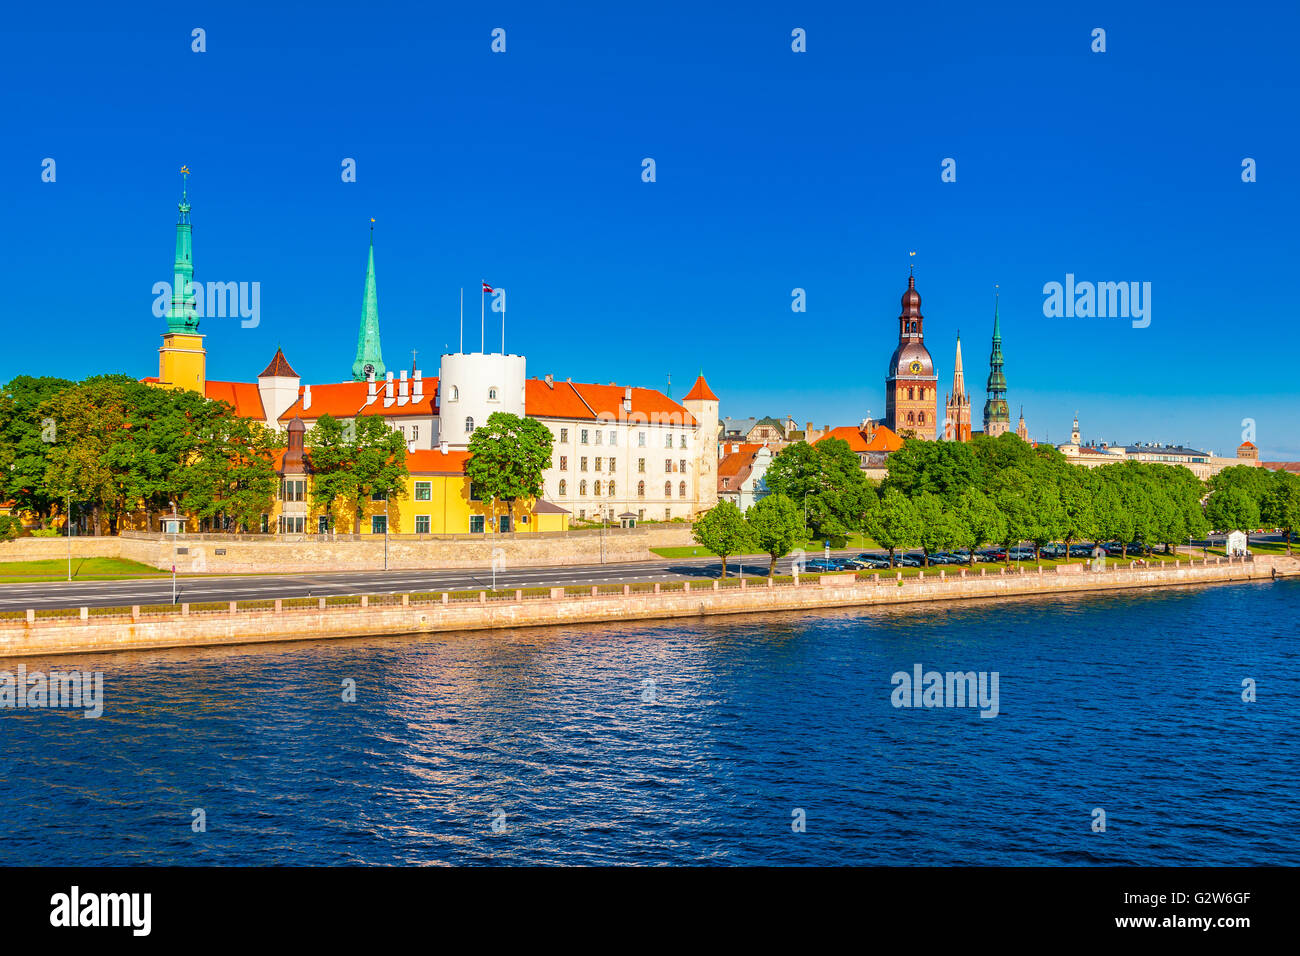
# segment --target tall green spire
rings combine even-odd
[[[987,398],[984,409],[984,430],[986,434],[995,436],[1009,429],[1009,409],[1006,396],[1007,385],[1003,369],[1002,339],[1000,332],[1000,323],[997,294],[995,292],[995,309],[994,326],[990,359],[990,371],[987,382]]]
[[[365,381],[372,373],[376,380],[382,380],[387,373],[382,358],[377,310],[377,297],[374,259],[373,218],[371,224],[369,255],[364,289],[362,318],[359,331],[356,356],[352,369],[353,378],[357,381]]]
[[[182,197],[178,205],[178,221],[176,227],[176,240],[171,303],[167,314],[168,332],[196,333],[199,325],[193,287],[192,230],[187,192],[188,166],[183,166],[181,170],[183,181]]]

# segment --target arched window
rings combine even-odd
[[[645,496],[645,481],[639,481],[637,488],[637,494],[640,498]]]
[[[471,435],[475,428],[474,418],[468,416],[465,420],[465,433]]]
[[[458,401],[458,387],[454,385],[451,388],[450,401]]]
[[[686,483],[682,481],[679,485],[679,496],[685,498],[687,493],[686,488]]]
[[[560,496],[567,496],[567,483],[565,480],[561,480],[558,487]]]
[[[908,414],[908,425],[915,424],[915,417],[914,413],[910,412]]]
[[[600,496],[601,492],[601,482],[596,480],[593,484],[593,496]]]
[[[924,411],[919,414],[919,424],[925,425],[926,420],[926,416]]]
[[[496,401],[498,398],[498,391],[496,387],[491,387],[488,393],[488,397],[490,401]]]
[[[584,480],[580,482],[579,488],[579,492],[580,496],[587,496],[587,482]]]
[[[615,481],[608,481],[607,494],[611,497],[615,495]]]
[[[664,491],[665,497],[671,497],[672,491],[671,481],[665,481]]]

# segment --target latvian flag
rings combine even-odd
[[[489,294],[494,293],[494,290],[485,280],[482,284],[482,290],[484,294]]]

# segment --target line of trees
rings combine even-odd
[[[888,477],[878,485],[864,477],[856,455],[842,439],[789,445],[776,456],[763,478],[770,492],[743,516],[735,505],[725,501],[696,522],[695,540],[723,556],[763,550],[775,561],[806,537],[825,539],[842,548],[849,533],[863,532],[888,552],[892,566],[897,552],[921,548],[927,565],[930,553],[962,549],[971,552],[993,544],[1009,549],[1030,541],[1039,560],[1043,546],[1053,542],[1117,541],[1125,558],[1130,542],[1164,546],[1166,553],[1179,543],[1204,537],[1209,531],[1279,527],[1287,534],[1289,552],[1292,531],[1300,522],[1300,476],[1240,465],[1221,472],[1206,485],[1186,467],[1128,461],[1093,469],[1076,466],[1052,446],[1032,447],[1010,432],[996,438],[981,436],[968,443],[908,440],[888,458]]]
[[[88,516],[92,533],[118,533],[129,519],[138,519],[147,531],[160,529],[159,517],[175,507],[215,530],[259,529],[261,515],[272,510],[279,479],[274,459],[285,438],[258,421],[239,417],[232,406],[188,391],[158,388],[120,374],[75,381],[60,378],[19,376],[0,389],[0,500],[46,527],[68,512]],[[361,416],[346,425],[323,415],[307,437],[314,469],[313,493],[329,511],[341,500],[355,504],[358,528],[365,501],[373,494],[403,490],[406,474],[404,441],[378,416]],[[6,530],[15,533],[17,523],[10,521]]]

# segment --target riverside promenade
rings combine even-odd
[[[447,592],[275,600],[152,608],[7,611],[0,620],[0,658],[415,634],[775,612],[989,598],[999,598],[1258,581],[1300,575],[1300,557],[1257,556],[1252,560],[1217,558],[1180,561],[1155,567],[1130,566],[1091,573],[1080,564],[1054,570],[993,567],[931,570],[910,578],[891,572],[806,575],[788,581],[745,577],[723,581],[554,587],[495,592]]]

